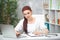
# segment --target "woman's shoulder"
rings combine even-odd
[[[44,14],[40,14],[38,15],[31,15],[34,17],[39,18],[43,18],[44,16]]]
[[[41,19],[45,17],[45,15],[44,14],[41,14],[37,15],[31,15],[36,18],[41,18]]]
[[[40,15],[32,15],[34,18],[38,20],[39,18],[40,20]]]
[[[24,20],[24,18],[19,21],[19,22],[23,22]]]
[[[45,19],[44,14],[39,14],[41,15],[31,15],[37,19],[35,20],[42,22],[40,21],[45,21]]]

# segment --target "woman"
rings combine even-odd
[[[30,7],[28,6],[24,6],[22,10],[22,11],[24,18],[21,20],[20,21],[16,27],[15,28],[17,38],[21,33],[20,31],[22,30],[27,34],[31,33],[37,35],[39,35],[43,33],[46,34],[48,33],[48,29],[46,27],[40,26],[41,22],[40,24],[40,20],[32,16],[32,11]]]

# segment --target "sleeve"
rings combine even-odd
[[[40,29],[44,29],[47,28],[45,24],[45,19],[43,14],[40,19],[39,24]]]
[[[44,21],[41,21],[40,26],[39,24],[40,29],[43,29],[47,28]]]
[[[38,22],[39,26],[40,29],[44,29],[47,28],[45,24],[45,19],[44,15],[40,15],[38,18]]]
[[[24,19],[22,19],[22,21],[21,19],[15,28],[16,32],[17,31],[23,30],[23,23]]]
[[[36,28],[37,31],[40,31],[44,29],[47,29],[47,27],[44,25],[44,22],[41,21],[41,22],[37,23],[37,27]],[[42,22],[42,23],[41,22]]]

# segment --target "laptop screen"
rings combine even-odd
[[[3,37],[16,37],[15,30],[14,32],[14,27],[11,25],[2,25],[1,28],[2,33]]]

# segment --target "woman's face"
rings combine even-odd
[[[25,10],[24,12],[23,10],[23,14],[26,19],[29,19],[31,17],[32,13],[33,12],[29,10]]]

